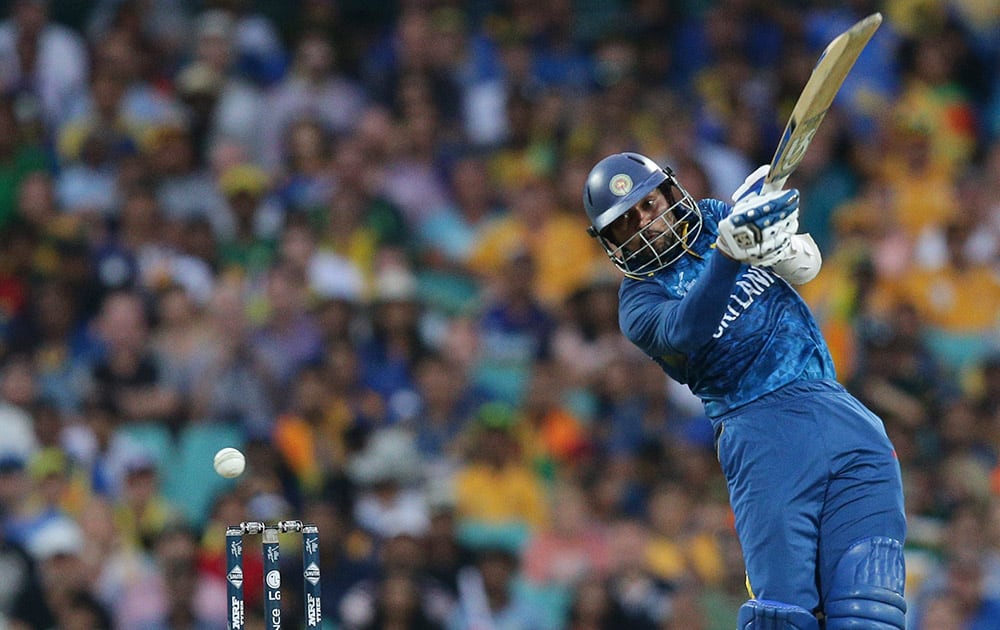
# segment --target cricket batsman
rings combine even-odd
[[[906,531],[900,467],[881,420],[839,385],[826,343],[807,305],[792,286],[814,279],[822,264],[819,250],[809,234],[797,234],[799,194],[796,189],[762,192],[767,165],[750,175],[733,196],[734,206],[717,199],[693,200],[670,171],[639,153],[608,155],[593,167],[584,186],[583,203],[591,224],[588,230],[626,277],[620,287],[619,325],[626,337],[701,399],[714,428],[717,454],[728,485],[737,533],[743,550],[750,599],[738,610],[738,630],[843,630],[903,630],[905,622],[903,543]]]

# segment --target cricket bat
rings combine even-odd
[[[866,45],[882,22],[882,13],[874,13],[861,20],[832,40],[820,57],[794,107],[770,164],[770,170],[763,184],[763,192],[780,190],[801,161],[819,126],[848,74]]]

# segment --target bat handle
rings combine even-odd
[[[786,177],[772,180],[770,179],[765,179],[761,189],[761,194],[764,194],[778,191],[782,189],[788,178]]]

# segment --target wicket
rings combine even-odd
[[[318,529],[315,525],[305,525],[299,520],[287,520],[269,524],[254,521],[228,526],[226,532],[227,564],[228,630],[242,630],[245,623],[243,587],[243,536],[262,534],[264,585],[265,623],[270,630],[281,630],[281,575],[279,561],[279,533],[298,532],[302,534],[303,564],[304,619],[307,628],[319,628],[321,620],[320,569]]]

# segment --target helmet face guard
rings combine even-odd
[[[647,276],[667,267],[689,251],[702,229],[702,217],[696,201],[679,184],[670,169],[663,169],[650,159],[636,153],[623,153],[609,156],[595,166],[588,177],[584,192],[584,205],[591,222],[588,232],[598,240],[613,263],[628,276]],[[611,237],[609,227],[630,212],[632,208],[657,188],[663,193],[668,203],[666,209],[646,225],[619,243]]]

